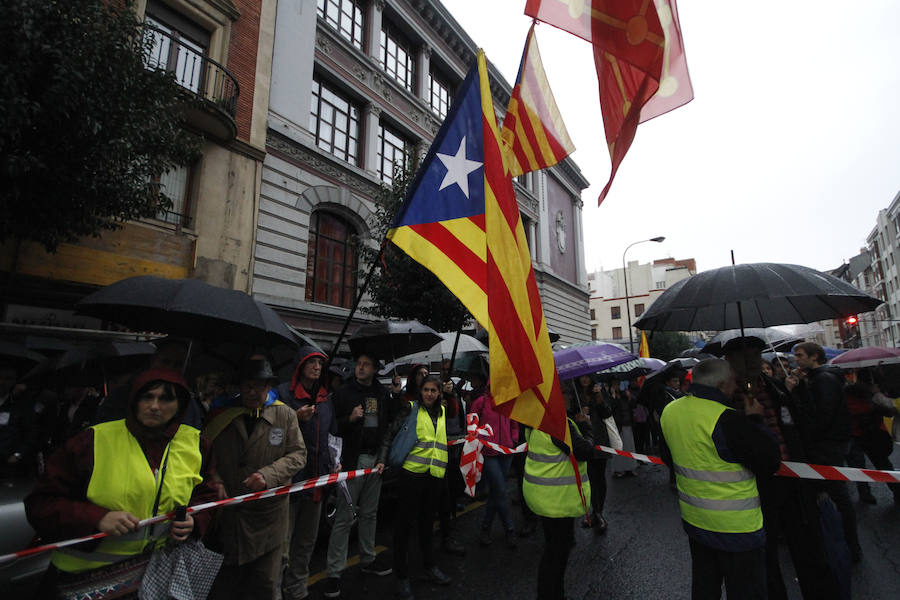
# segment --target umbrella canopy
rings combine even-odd
[[[596,373],[629,361],[639,358],[628,351],[622,346],[617,344],[600,342],[587,342],[570,346],[554,352],[554,360],[561,380],[572,379],[579,376]]]
[[[687,371],[699,362],[697,359],[688,357],[688,358],[681,357],[669,361],[663,366],[648,375],[645,381],[645,385],[652,382],[660,382],[664,381],[670,376],[679,375]],[[692,361],[697,361],[692,363]]]
[[[887,364],[895,364],[900,363],[900,350],[894,348],[872,347],[866,347],[849,350],[830,360],[829,364],[838,367],[848,369],[862,368]]]
[[[646,375],[665,365],[665,361],[659,359],[646,357],[642,357],[632,360],[599,372],[596,376],[599,381],[618,381],[631,379]]]
[[[706,352],[704,348],[691,348],[681,352],[678,356],[684,358],[695,358],[701,361],[710,358],[715,358],[715,356],[707,352]]]
[[[672,331],[721,330],[803,323],[843,317],[871,311],[883,302],[866,294],[848,283],[810,268],[798,265],[766,263],[729,266],[702,272],[676,283],[659,297],[634,324],[638,329]]]
[[[789,351],[795,344],[803,341],[802,337],[786,333],[778,328],[770,327],[768,328],[745,328],[743,337],[753,337],[762,341],[767,350],[782,351]],[[729,342],[742,336],[741,329],[732,329],[720,332],[715,336],[704,346],[703,350],[715,356],[722,356],[724,352],[724,346]]]
[[[44,362],[29,373],[25,379],[49,381],[57,384],[77,386],[84,385],[98,385],[118,376],[146,367],[156,348],[153,344],[145,342],[103,342],[85,347],[77,347],[67,351],[58,357]]]
[[[428,364],[451,358],[455,341],[457,336],[456,332],[445,332],[438,334],[444,339],[424,352],[420,352],[400,357],[394,361],[395,365]],[[457,350],[456,360],[467,353],[488,353],[488,347],[473,336],[461,334]]]
[[[39,353],[28,349],[23,345],[12,342],[0,340],[0,364],[11,364],[16,370],[18,376],[22,376],[37,365],[45,361],[45,356]]]
[[[296,337],[280,317],[272,309],[242,291],[220,288],[195,279],[168,279],[152,276],[141,276],[125,279],[107,286],[84,298],[77,306],[78,313],[109,320],[139,331],[155,331],[204,341],[239,342],[250,345],[276,346],[280,344],[297,345]]]
[[[405,321],[387,320],[363,325],[348,341],[351,351],[354,355],[367,354],[379,359],[388,359],[392,360],[399,356],[404,356],[418,352],[422,352],[443,341],[441,335],[433,329],[415,320]]]

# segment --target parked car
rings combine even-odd
[[[25,479],[0,481],[0,551],[0,555],[10,554],[28,548],[35,540],[35,533],[26,519],[24,504],[24,499],[34,486],[34,481]],[[29,599],[34,597],[43,574],[49,566],[50,552],[45,552],[40,554],[19,558],[7,563],[0,564],[0,590],[4,590],[3,597],[9,600]]]

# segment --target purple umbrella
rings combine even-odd
[[[554,360],[556,364],[560,380],[573,379],[582,375],[593,374],[637,358],[634,354],[630,353],[622,346],[617,344],[600,342],[587,342],[573,345],[558,351],[554,352]]]
[[[838,367],[848,369],[861,368],[886,364],[893,364],[900,363],[900,350],[892,348],[874,347],[865,347],[847,351],[832,359],[829,364]]]

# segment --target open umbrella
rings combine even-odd
[[[110,380],[122,375],[145,367],[157,349],[153,344],[145,342],[102,342],[88,346],[72,348],[56,358],[45,361],[26,376],[27,380],[38,380],[63,385],[79,386],[88,385],[104,385]]]
[[[900,363],[900,350],[894,348],[872,347],[865,347],[849,350],[830,360],[829,364],[838,367],[846,369],[852,369],[883,365],[886,364],[896,364]]]
[[[665,365],[665,361],[659,359],[647,357],[641,357],[604,370],[596,374],[596,378],[601,381],[617,381],[633,379],[642,376],[646,375]]]
[[[440,334],[433,329],[415,320],[405,321],[386,320],[362,325],[348,341],[351,351],[355,355],[363,353],[368,354],[376,358],[392,360],[399,356],[404,356],[429,349],[443,340]]]
[[[803,338],[785,332],[776,327],[756,328],[745,328],[743,334],[740,329],[733,329],[720,332],[715,336],[704,346],[703,351],[712,355],[721,357],[724,353],[724,346],[730,341],[742,337],[754,337],[760,339],[764,344],[767,350],[779,352],[788,351],[796,344],[803,341]]]
[[[452,353],[457,334],[456,332],[446,332],[438,334],[444,339],[424,352],[419,352],[396,358],[394,362],[397,366],[417,364],[428,364],[450,358]],[[472,336],[461,334],[457,351],[457,361],[462,356],[469,353],[488,353],[488,347]]]
[[[600,342],[586,342],[573,345],[553,352],[560,380],[572,379],[582,375],[593,374],[632,360],[639,358],[628,351],[622,346],[617,344]]]
[[[633,325],[642,330],[673,331],[721,330],[803,323],[843,317],[873,310],[883,302],[839,279],[804,266],[787,264],[758,263],[729,266],[702,272],[676,283],[661,295]]]
[[[121,324],[135,330],[163,332],[187,338],[213,342],[237,341],[248,345],[273,346],[284,344],[296,347],[297,338],[275,311],[242,291],[220,288],[195,279],[169,279],[152,276],[140,276],[125,279],[107,286],[82,299],[76,307],[78,313],[97,317]]]

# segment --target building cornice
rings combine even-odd
[[[343,185],[365,197],[374,200],[380,193],[381,187],[373,178],[360,169],[336,159],[330,155],[322,152],[316,148],[312,148],[291,139],[270,128],[267,137],[267,147],[269,152],[301,166],[308,167],[334,183]]]

